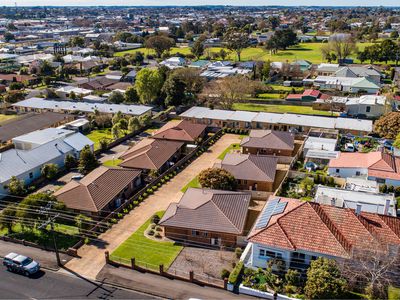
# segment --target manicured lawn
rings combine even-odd
[[[152,240],[144,236],[144,232],[149,226],[151,222],[151,217],[135,232],[111,254],[111,259],[122,260],[129,263],[131,258],[135,258],[138,265],[153,269],[158,270],[160,264],[163,264],[165,270],[169,267],[183,248],[183,247],[173,242],[168,242]],[[165,213],[161,211],[156,213],[160,218]]]
[[[221,153],[218,157],[218,159],[223,160],[225,158],[226,154],[230,153],[233,150],[240,150],[240,144],[234,143],[236,144],[232,144]]]
[[[400,288],[391,286],[389,286],[388,297],[389,300],[399,300],[400,298]]]
[[[143,48],[134,49],[125,51],[117,52],[114,55],[114,56],[119,57],[123,56],[127,54],[132,54],[138,51],[143,53],[146,55],[155,55],[155,53],[153,50],[142,47]],[[177,48],[179,47],[174,47],[170,49],[170,54],[175,54],[179,52],[179,53],[184,54],[186,55],[191,53],[190,49],[189,47]]]
[[[331,112],[327,111],[315,110],[311,107],[307,106],[283,105],[258,104],[246,103],[236,103],[232,106],[234,110],[241,110],[259,112],[283,113],[307,114],[310,114],[326,116],[332,116]],[[332,114],[337,116],[337,113]]]
[[[3,122],[14,118],[18,116],[16,115],[10,115],[0,114],[0,123],[2,123]]]
[[[191,180],[188,184],[181,189],[181,190],[184,194],[186,192],[188,188],[201,188],[201,186],[198,180],[198,177],[197,176]]]
[[[273,87],[271,88],[275,91],[277,91],[292,92],[293,88],[296,92],[301,92],[305,89],[302,87],[289,87],[277,84],[268,84],[267,86]]]
[[[284,99],[284,95],[277,93],[260,93],[262,94],[258,94],[258,98],[267,99]]]
[[[89,134],[85,135],[91,140],[94,142],[94,148],[95,150],[100,149],[100,141],[104,139],[106,139],[112,141],[113,139],[113,137],[111,133],[111,129],[109,128],[105,128],[107,129],[102,129],[92,130]]]
[[[115,159],[113,160],[109,160],[104,162],[103,165],[109,167],[115,167],[119,165],[122,161],[121,159]]]

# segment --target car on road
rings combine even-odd
[[[3,261],[3,265],[7,267],[8,270],[16,273],[20,273],[26,275],[24,276],[29,276],[34,274],[40,270],[40,264],[29,257],[15,253],[11,252],[5,256]]]

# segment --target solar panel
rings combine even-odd
[[[278,198],[268,201],[267,206],[261,213],[261,214],[257,222],[256,227],[258,229],[265,227],[268,223],[273,215],[279,214],[283,212],[284,211],[287,204],[287,202],[280,202],[279,198]]]

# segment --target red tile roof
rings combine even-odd
[[[166,124],[161,128],[154,133],[152,137],[158,139],[163,139],[179,141],[186,142],[195,142],[198,137],[200,137],[205,130],[207,126],[202,124],[195,124],[185,120],[177,122],[171,121]]]
[[[287,202],[285,209],[282,213],[273,216],[263,228],[258,229],[254,227],[248,238],[249,241],[273,247],[294,251],[300,250],[338,257],[349,257],[353,249],[359,248],[363,249],[377,245],[385,247],[389,245],[400,245],[400,219],[393,217],[364,212],[362,212],[358,217],[352,209],[342,208],[310,202],[303,202],[297,199],[279,198],[279,202]]]

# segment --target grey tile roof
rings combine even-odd
[[[165,226],[217,232],[221,232],[240,235],[243,234],[245,224],[251,196],[250,193],[202,189],[197,189],[189,188],[182,197],[179,203],[172,203],[167,209],[159,224]]]
[[[294,150],[294,139],[293,135],[289,132],[284,131],[262,130],[251,130],[249,135],[242,140],[240,144],[242,146],[254,148],[272,149],[283,150]]]

